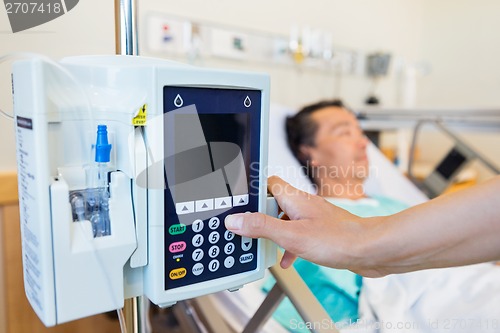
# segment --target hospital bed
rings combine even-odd
[[[284,296],[288,296],[303,318],[304,322],[319,323],[330,318],[292,267],[284,271],[277,265],[270,270],[277,283],[267,296],[261,289],[264,279],[250,284],[235,292],[223,292],[203,297],[190,302],[191,306],[196,310],[198,319],[204,322],[204,330],[218,332],[263,332],[276,333],[288,331],[270,317],[273,309],[277,306]],[[270,114],[269,162],[268,175],[277,175],[298,188],[307,192],[314,193],[313,188],[287,146],[284,126],[286,117],[296,112],[289,108],[272,104]],[[368,155],[372,172],[365,185],[366,193],[383,195],[395,198],[409,205],[413,205],[426,201],[427,197],[396,169],[397,168],[371,143],[368,148]],[[313,331],[320,332],[326,331],[334,332],[334,327],[323,328],[319,327]]]

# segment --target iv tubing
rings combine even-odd
[[[127,329],[126,325],[125,318],[123,311],[123,308],[119,308],[121,309],[117,309],[117,310],[119,321],[121,332],[122,333],[127,333]]]

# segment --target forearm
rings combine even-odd
[[[351,270],[365,276],[381,276],[389,274],[429,268],[463,265],[500,259],[500,176],[486,183],[467,190],[439,198],[391,216],[362,219],[329,203],[322,198],[299,191],[279,178],[272,176],[269,180],[269,189],[291,221],[284,221],[259,213],[229,215],[225,221],[226,228],[240,235],[256,238],[261,237],[270,239],[287,250],[284,255],[288,259],[281,263],[283,267],[288,267],[296,256],[327,266]]]
[[[429,268],[463,265],[500,259],[500,177],[496,178],[488,182],[465,191],[443,196],[429,202],[388,217],[374,218],[370,221],[371,227],[369,241],[363,250],[367,255],[366,261],[371,262],[370,266],[377,266],[370,275],[383,275]]]

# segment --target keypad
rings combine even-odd
[[[223,214],[209,217],[197,218],[196,212],[192,214],[192,223],[167,225],[165,234],[167,238],[165,246],[166,256],[166,289],[174,288],[218,278],[256,269],[257,265],[257,240],[236,235],[225,228],[223,221],[226,215],[236,213],[235,208]],[[226,198],[222,198],[218,203],[234,204]],[[210,203],[201,201],[195,203],[195,209],[201,204],[206,203],[210,208]],[[237,198],[244,201],[248,202],[247,198]]]

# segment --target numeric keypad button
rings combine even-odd
[[[230,241],[233,239],[234,239],[235,235],[234,233],[228,230],[226,230],[224,234],[224,236],[225,240]]]
[[[218,242],[220,238],[220,234],[216,231],[212,231],[214,232],[211,232],[208,238],[209,242],[212,244],[214,244]]]
[[[232,256],[228,256],[224,261],[224,266],[229,269],[229,268],[233,267],[233,266],[235,262],[235,260]]]
[[[192,256],[193,261],[198,261],[202,260],[204,256],[204,252],[203,250],[198,248],[193,251]]]
[[[193,266],[192,271],[192,273],[196,276],[198,276],[203,273],[204,267],[202,263],[197,263]]]
[[[217,217],[212,217],[209,221],[209,223],[208,224],[210,229],[214,230],[218,228],[220,224],[220,219]]]
[[[217,246],[215,245],[211,247],[210,248],[208,252],[209,256],[212,258],[214,258],[218,256],[220,252],[220,248]]]
[[[192,224],[192,230],[197,233],[198,232],[199,232],[203,229],[204,225],[204,222],[200,219],[196,219]]]
[[[235,249],[235,247],[234,243],[230,243],[232,242],[228,243],[224,246],[224,253],[228,255],[229,255],[233,253]]]
[[[218,260],[215,259],[211,261],[210,262],[208,266],[208,269],[212,272],[213,272],[217,271],[220,266],[220,264]]]
[[[193,237],[192,241],[192,245],[196,247],[200,247],[203,243],[204,242],[204,238],[203,235],[199,234],[197,234]]]

